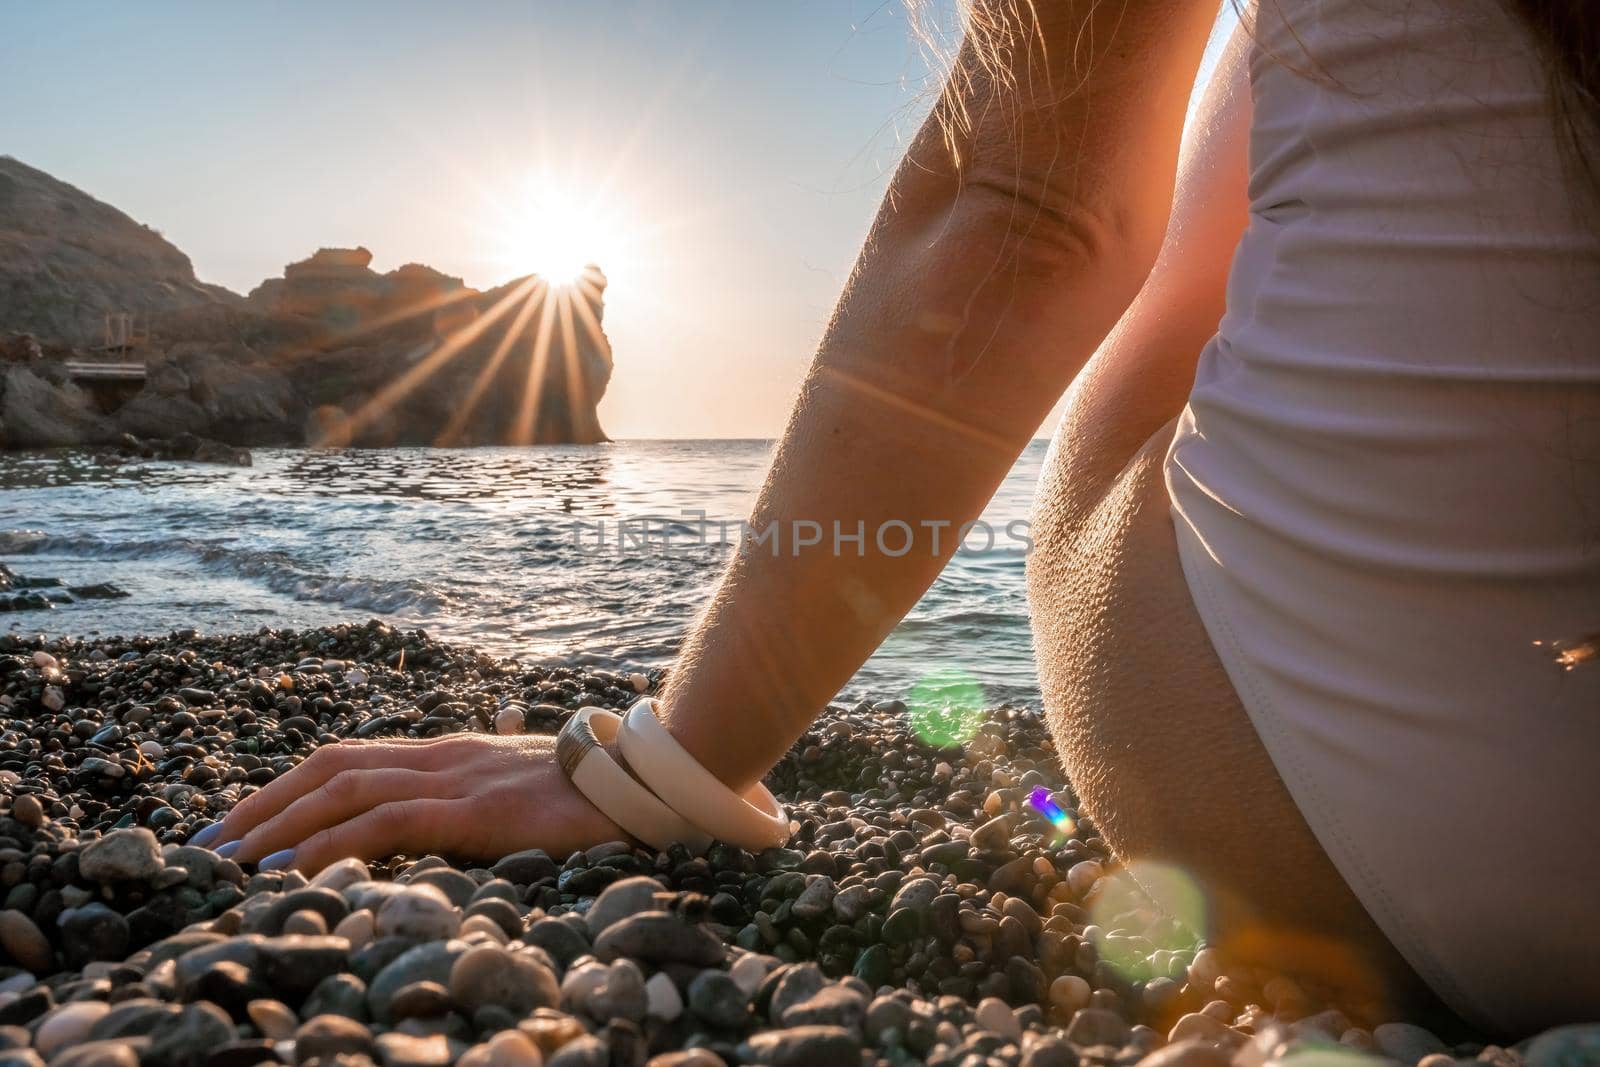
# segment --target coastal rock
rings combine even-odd
[[[241,305],[241,299],[221,288],[199,284],[187,257],[153,230],[75,188],[17,160],[0,155],[0,291],[6,295],[0,307],[7,328],[24,331],[52,343],[86,346],[105,343],[107,314],[134,313],[142,319],[202,307],[227,307]],[[136,330],[150,324],[135,320]]]
[[[517,314],[528,303],[555,300],[557,291],[528,277],[482,293],[419,263],[378,274],[367,249],[321,249],[258,286],[247,298],[197,280],[188,258],[153,230],[73,187],[12,158],[0,156],[0,321],[7,327],[0,362],[0,445],[11,448],[110,444],[123,434],[163,440],[189,434],[235,446],[328,444],[372,445],[594,443],[606,440],[595,410],[612,377],[612,352],[603,330],[605,276],[595,267],[561,294],[581,310],[574,330],[554,332],[535,411],[522,412],[526,366],[494,357],[541,316]],[[448,343],[455,353],[421,388],[393,387],[420,354]],[[73,380],[67,362],[143,363],[144,378]]]

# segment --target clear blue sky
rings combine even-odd
[[[0,150],[82,188],[159,230],[191,256],[200,277],[243,292],[320,246],[366,244],[380,270],[419,260],[486,288],[534,268],[537,229],[519,205],[548,191],[573,205],[611,279],[606,322],[618,368],[601,416],[614,436],[772,436],[777,430],[905,139],[924,115],[932,89],[928,61],[901,5],[874,0],[810,0],[806,3],[684,2],[133,4],[0,2]]]

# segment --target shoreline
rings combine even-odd
[[[918,738],[898,703],[830,707],[767,778],[798,826],[790,847],[753,854],[718,844],[703,858],[605,844],[568,858],[529,851],[479,865],[452,857],[399,857],[370,865],[348,860],[315,877],[257,872],[181,842],[320,745],[348,737],[418,736],[515,728],[551,734],[574,708],[590,702],[617,710],[660,683],[661,671],[625,676],[583,667],[523,666],[375,621],[310,630],[50,640],[0,636],[1,885],[0,1042],[33,1050],[0,1054],[9,1063],[230,1066],[347,1051],[386,1063],[538,1064],[669,1064],[871,1062],[1070,1064],[1257,1065],[1297,1049],[1366,1049],[1411,1063],[1432,1052],[1513,1064],[1476,1045],[1450,1047],[1404,1023],[1365,1029],[1285,979],[1224,973],[1213,950],[1128,888],[1087,818],[1063,835],[1026,802],[1040,788],[1072,816],[1076,805],[1037,710],[992,710],[965,743],[936,749]],[[82,1041],[100,1058],[61,1058]]]

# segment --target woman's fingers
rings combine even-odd
[[[340,744],[320,747],[300,764],[262,789],[239,802],[220,824],[221,830],[207,829],[210,836],[203,839],[198,834],[194,843],[215,848],[241,839],[256,827],[281,812],[300,797],[319,788],[342,771],[388,767],[423,767],[432,765],[429,746],[400,746],[388,744]]]
[[[261,821],[245,833],[237,848],[230,852],[231,858],[241,861],[255,861],[284,849],[296,847],[321,830],[343,823],[387,802],[405,799],[451,799],[439,792],[449,788],[450,782],[434,772],[403,767],[357,768],[339,771],[318,786],[291,799],[290,803],[272,816]]]
[[[387,801],[339,824],[319,830],[293,849],[273,854],[262,865],[263,869],[295,869],[311,874],[336,861],[348,857],[372,859],[403,851],[450,851],[451,840],[471,819],[484,817],[469,801],[407,798]]]

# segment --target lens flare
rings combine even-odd
[[[1041,786],[1032,790],[1028,797],[1028,803],[1048,821],[1063,837],[1070,836],[1076,829],[1076,821],[1054,799],[1047,788]]]
[[[982,725],[985,717],[986,697],[982,687],[974,677],[958,669],[946,667],[921,678],[908,694],[906,701],[911,729],[921,741],[934,748],[956,748],[970,740]]]
[[[1089,924],[1106,932],[1097,945],[1100,956],[1131,981],[1147,980],[1167,972],[1174,952],[1185,953],[1207,934],[1208,908],[1204,892],[1193,877],[1176,866],[1141,861],[1099,880],[1089,904]]]

